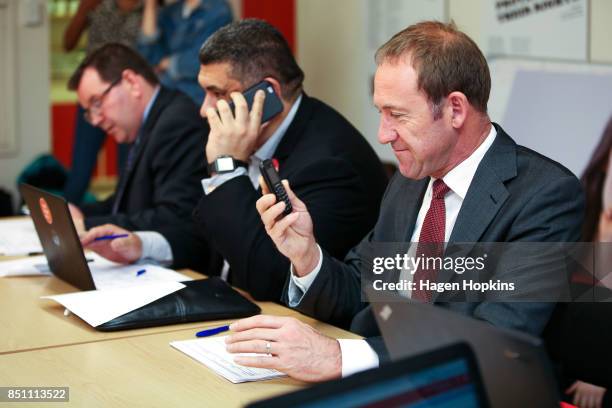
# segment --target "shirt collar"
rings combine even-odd
[[[152,96],[147,105],[144,111],[142,123],[144,124],[145,123],[147,119],[151,109],[156,100],[160,90],[160,86],[158,84],[155,89]]]
[[[491,129],[488,135],[478,148],[467,158],[458,165],[449,171],[443,178],[443,180],[448,187],[463,200],[465,197],[477,169],[484,156],[496,138],[497,133],[495,127],[491,124]]]
[[[301,93],[290,109],[288,114],[280,125],[272,135],[253,155],[257,159],[261,161],[271,158],[280,142],[284,136],[289,126],[293,120],[297,112],[299,106],[302,99]]]

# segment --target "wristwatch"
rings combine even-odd
[[[211,174],[215,173],[218,174],[228,173],[234,171],[238,167],[243,167],[248,169],[248,163],[235,159],[231,156],[227,155],[221,155],[216,158],[213,162],[208,164],[207,167],[208,173]]]

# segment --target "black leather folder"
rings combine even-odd
[[[144,306],[96,327],[99,331],[114,331],[158,326],[190,322],[240,318],[254,315],[260,313],[261,309],[236,291],[224,281],[217,277],[207,279],[182,282],[186,287]]]

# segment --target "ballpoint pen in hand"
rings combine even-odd
[[[119,238],[125,238],[129,236],[128,234],[120,234],[116,235],[109,235],[95,238],[94,241],[98,241],[111,240]]]

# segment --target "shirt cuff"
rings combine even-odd
[[[378,367],[379,365],[379,359],[376,353],[365,340],[349,339],[338,339],[341,351],[342,361],[342,376],[343,378],[358,372]]]
[[[243,167],[239,167],[230,173],[217,174],[209,178],[202,179],[201,181],[204,192],[207,196],[209,194],[224,183],[234,178],[247,174],[247,170]]]
[[[142,254],[140,260],[147,259],[151,259],[164,264],[173,264],[173,256],[171,246],[164,236],[157,232],[153,231],[140,231],[133,233],[139,237],[142,243]]]
[[[319,260],[317,266],[308,274],[302,277],[299,277],[294,273],[293,264],[290,268],[290,278],[288,288],[288,298],[290,307],[296,307],[301,301],[303,297],[310,287],[317,276],[322,266],[323,254],[319,245],[317,243],[317,247],[319,252]]]

